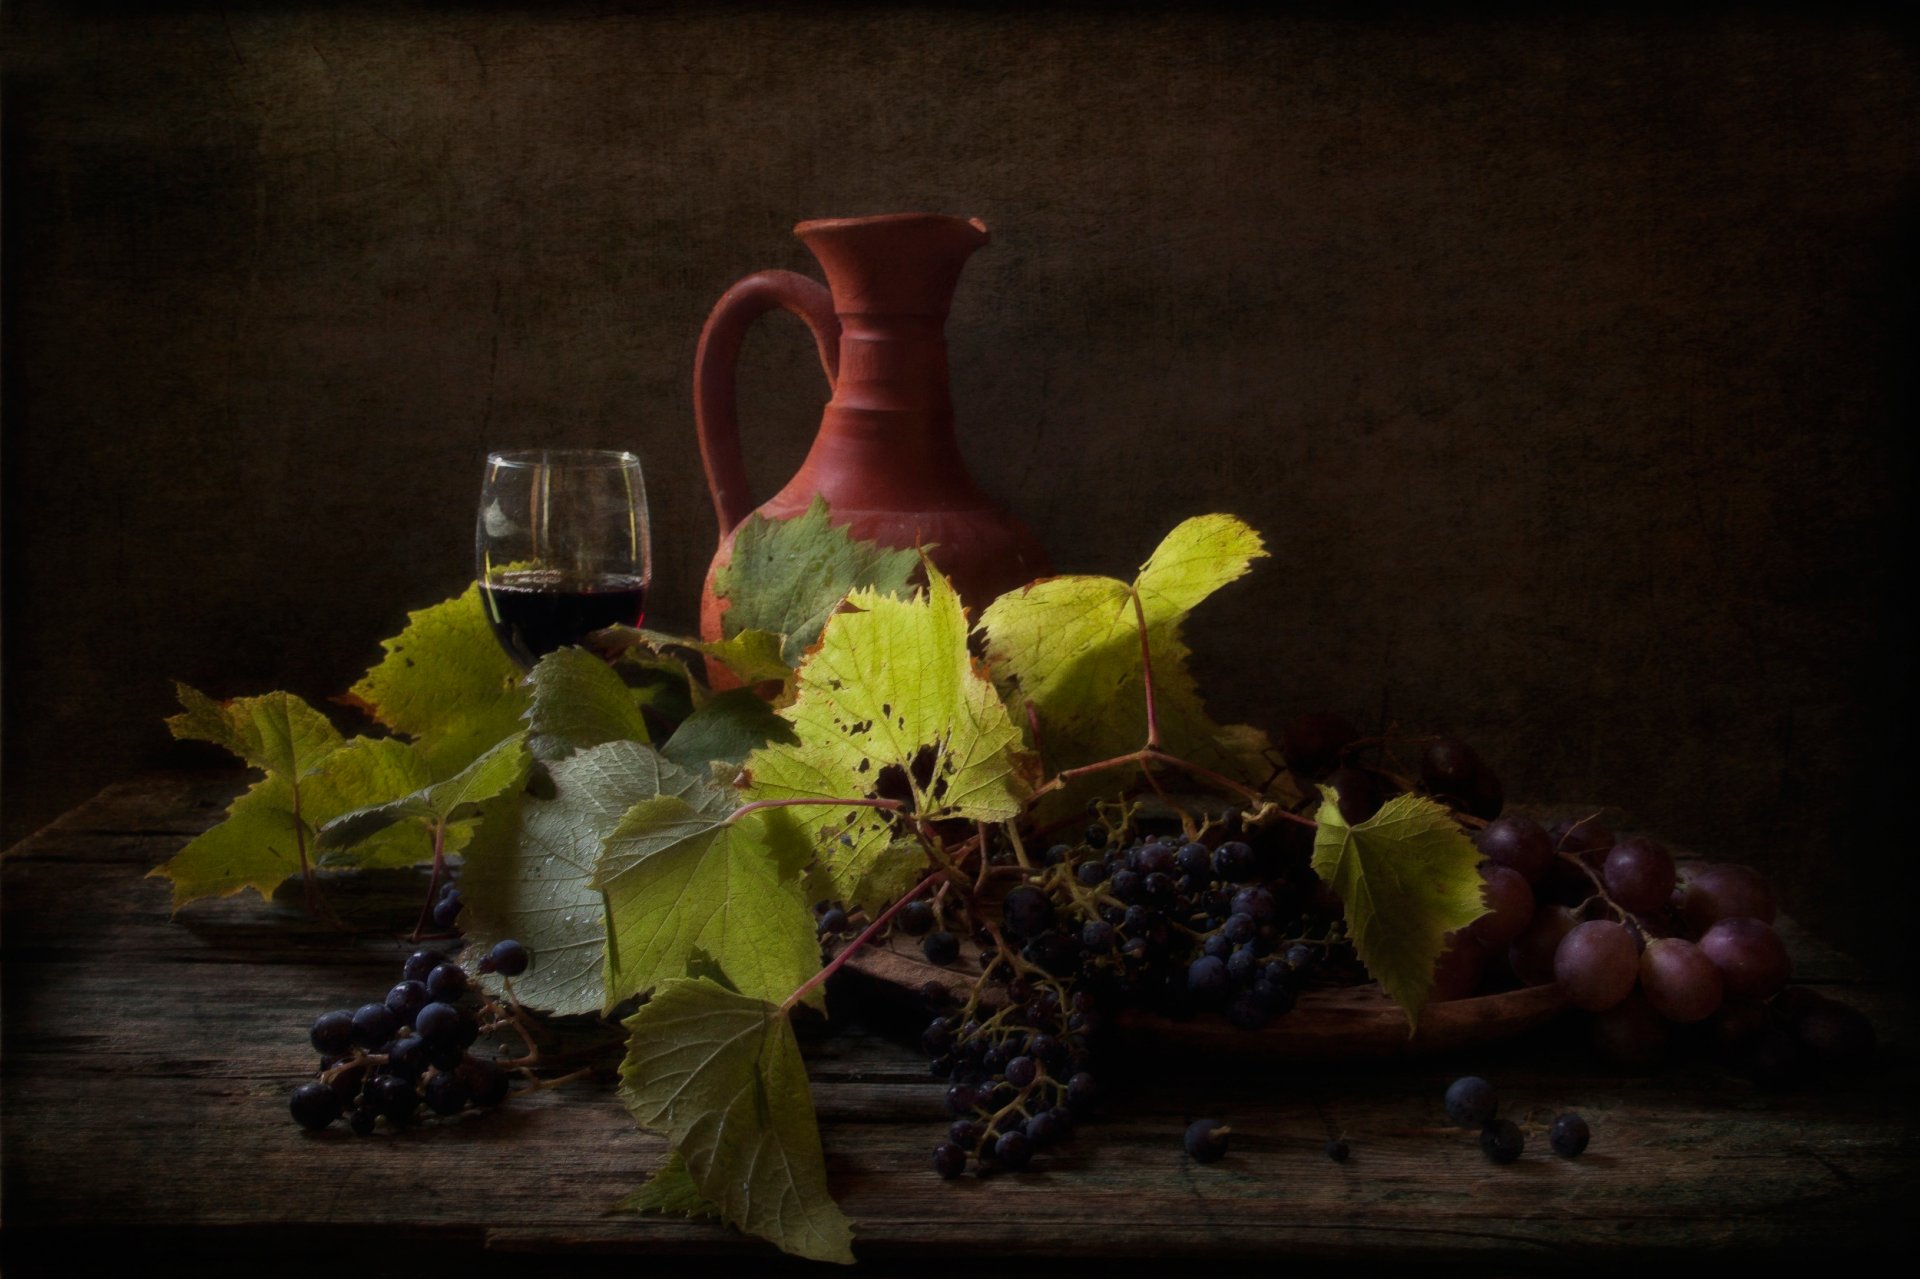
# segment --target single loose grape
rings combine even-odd
[[[1495,1119],[1483,1128],[1480,1139],[1481,1148],[1486,1157],[1495,1163],[1506,1164],[1516,1161],[1524,1151],[1525,1137],[1516,1124],[1507,1119]]]
[[[1454,1080],[1445,1093],[1445,1108],[1449,1119],[1459,1127],[1468,1129],[1481,1128],[1496,1117],[1498,1106],[1497,1095],[1493,1087],[1486,1079],[1476,1076],[1467,1076]]]
[[[1555,1153],[1567,1158],[1578,1157],[1588,1146],[1591,1134],[1587,1122],[1578,1114],[1569,1112],[1561,1115],[1554,1120],[1549,1131],[1550,1144]]]
[[[1204,1118],[1193,1121],[1186,1130],[1184,1137],[1184,1147],[1188,1155],[1198,1162],[1207,1163],[1219,1160],[1228,1153],[1231,1128],[1220,1121]]]

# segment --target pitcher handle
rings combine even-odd
[[[702,331],[695,358],[694,405],[699,446],[722,539],[732,532],[757,505],[750,492],[740,441],[736,402],[736,365],[748,329],[758,317],[777,307],[800,317],[811,329],[831,391],[837,380],[840,326],[828,289],[809,277],[785,270],[771,270],[750,275],[732,286],[716,303]]]

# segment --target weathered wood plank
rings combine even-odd
[[[1595,1264],[1715,1251],[1894,1245],[1910,1236],[1905,1210],[1916,1190],[1908,1000],[1868,982],[1829,949],[1788,930],[1798,956],[1873,1016],[1890,1042],[1877,1065],[1816,1092],[1773,1096],[1700,1063],[1633,1078],[1597,1070],[1572,1031],[1434,1060],[1345,1066],[1229,1066],[1206,1052],[1138,1053],[1110,1064],[1111,1111],[1031,1174],[941,1183],[926,1164],[943,1126],[937,1085],[903,1027],[854,984],[835,988],[835,1026],[804,1035],[833,1187],[859,1230],[862,1257],[1077,1256],[1301,1257],[1383,1264],[1412,1257],[1513,1266]],[[636,1130],[605,1080],[519,1099],[503,1111],[371,1138],[299,1132],[285,1117],[285,1096],[312,1065],[304,1028],[315,1012],[379,997],[408,947],[393,931],[421,886],[415,874],[347,877],[329,888],[352,932],[310,923],[293,900],[244,897],[196,905],[170,920],[166,885],[142,875],[217,816],[234,780],[171,777],[117,786],[9,852],[4,863],[5,1220],[49,1237],[107,1227],[243,1242],[270,1225],[283,1247],[349,1223],[381,1237],[429,1237],[469,1249],[766,1258],[766,1247],[707,1224],[612,1214],[609,1205],[664,1157],[660,1139]],[[1439,1127],[1441,1090],[1463,1068],[1495,1078],[1509,1113],[1541,1125],[1562,1109],[1580,1109],[1596,1131],[1593,1150],[1578,1162],[1553,1159],[1536,1129],[1527,1157],[1508,1169],[1487,1164],[1471,1135]],[[1210,1168],[1181,1155],[1180,1131],[1199,1112],[1235,1123],[1235,1152]],[[1349,1164],[1329,1163],[1321,1146],[1336,1134],[1354,1146]]]

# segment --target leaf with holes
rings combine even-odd
[[[1032,760],[997,693],[976,670],[967,646],[967,621],[958,597],[944,576],[930,568],[928,588],[908,601],[874,591],[855,591],[832,619],[799,675],[796,699],[779,713],[791,724],[798,743],[769,745],[748,758],[749,800],[865,798],[892,800],[918,819],[999,822],[1016,818],[1032,789]],[[884,808],[809,806],[790,810],[821,859],[838,898],[867,905],[857,895],[896,837],[895,820]]]

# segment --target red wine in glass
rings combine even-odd
[[[639,626],[643,619],[651,565],[646,500],[639,458],[625,451],[552,449],[502,452],[489,455],[476,535],[477,568],[487,620],[503,649],[525,668],[561,647],[583,644],[595,632],[613,625]]]
[[[629,575],[606,574],[589,581],[568,580],[559,572],[539,569],[505,573],[481,584],[489,622],[501,645],[523,665],[532,666],[541,657],[561,647],[578,644],[594,632],[612,625],[640,626],[644,622],[646,581]]]

